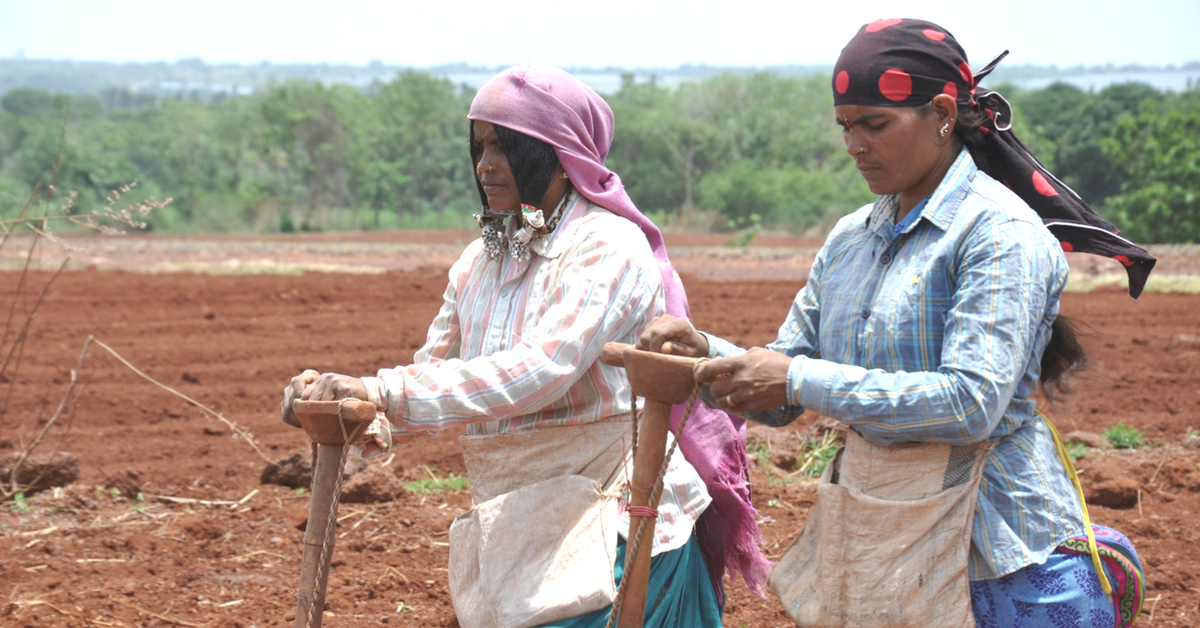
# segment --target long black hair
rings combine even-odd
[[[515,181],[522,205],[539,206],[552,181],[559,164],[554,148],[549,143],[497,124],[493,124],[501,148],[504,153]],[[473,170],[477,166],[482,155],[482,145],[475,139],[473,122],[470,126],[470,150]],[[477,185],[483,207],[488,207],[487,198],[476,176]]]

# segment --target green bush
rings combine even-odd
[[[1122,421],[1103,431],[1102,436],[1117,449],[1130,449],[1139,448],[1145,445],[1145,433],[1141,430],[1134,427],[1125,425]]]
[[[747,228],[756,214],[767,229],[782,229],[794,233],[802,233],[820,225],[832,212],[842,216],[875,199],[854,169],[844,168],[840,170],[831,167],[807,168],[794,164],[763,166],[749,160],[741,160],[706,176],[699,184],[699,198],[702,205],[718,210],[735,229]]]

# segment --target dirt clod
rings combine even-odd
[[[13,453],[0,458],[0,484],[9,485],[13,482],[15,469],[15,483],[25,494],[29,495],[56,487],[66,486],[80,478],[80,464],[78,458],[72,453],[60,451],[48,454],[32,454],[21,461],[22,453]]]
[[[1113,448],[1110,442],[1101,435],[1089,432],[1081,431],[1073,431],[1061,435],[1065,444],[1076,443],[1095,449],[1107,450]]]
[[[305,448],[264,467],[259,481],[264,484],[274,484],[294,488],[306,488],[312,485],[312,454],[310,448]],[[343,469],[343,481],[366,469],[366,462],[352,449],[347,455]]]

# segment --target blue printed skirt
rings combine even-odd
[[[998,579],[970,582],[972,606],[978,628],[1125,628],[1131,625],[1139,612],[1145,591],[1141,564],[1132,545],[1124,535],[1114,529],[1092,524],[1103,568],[1113,590],[1112,596],[1104,593],[1087,548],[1086,538],[1071,539],[1062,545],[1041,565],[1032,565]]]

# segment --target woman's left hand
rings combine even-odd
[[[792,360],[786,355],[757,346],[738,356],[713,359],[701,366],[696,375],[697,382],[710,385],[710,391],[720,407],[738,413],[747,413],[773,409],[787,404],[787,372]]]
[[[323,373],[304,389],[301,399],[319,401],[339,400],[346,398],[355,398],[369,401],[368,391],[361,378],[332,373]]]

